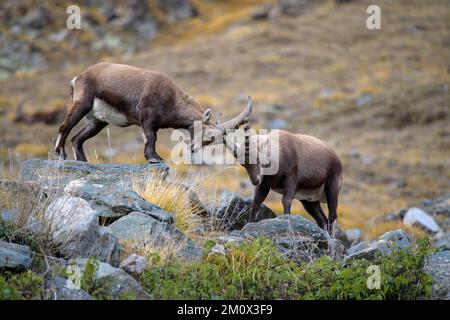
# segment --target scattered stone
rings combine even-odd
[[[430,232],[435,233],[439,231],[440,229],[434,219],[423,210],[419,208],[413,207],[408,210],[405,215],[403,219],[404,224],[408,226],[418,225],[424,228]]]
[[[202,248],[186,236],[171,225],[161,222],[151,217],[140,212],[133,212],[116,221],[110,225],[112,232],[121,242],[124,241],[131,244],[136,248],[143,248],[147,246],[153,247],[157,249],[163,248],[169,252],[173,251],[175,255],[184,260],[191,261],[200,259],[202,254]]]
[[[173,223],[175,219],[172,215],[161,208],[153,204],[148,202],[141,197],[134,191],[116,190],[106,187],[102,184],[88,183],[85,179],[81,179],[73,180],[65,187],[64,191],[68,196],[79,197],[88,201],[94,209],[98,211],[98,216],[110,218],[118,218],[134,211],[138,211],[146,214],[162,222]]]
[[[45,280],[45,290],[44,295],[46,300],[94,300],[86,291],[80,289],[75,288],[75,284],[71,280],[58,276]]]
[[[244,198],[234,193],[228,192],[224,192],[221,197],[219,205],[215,210],[211,209],[210,211],[214,218],[218,220],[218,227],[225,230],[234,230],[241,229],[246,223],[250,214],[252,199],[251,197]],[[269,208],[263,204],[260,209],[256,217],[256,222],[266,219],[275,218],[276,214]]]
[[[215,253],[221,255],[225,255],[226,253],[226,249],[224,245],[220,244],[215,244],[213,248],[211,250],[212,253]]]
[[[135,277],[139,277],[144,271],[147,265],[147,261],[145,257],[133,253],[126,258],[126,259],[121,262],[119,267],[128,273],[134,276]]]
[[[120,261],[120,246],[116,238],[114,237],[109,228],[99,226],[97,212],[93,210],[86,200],[79,198],[64,196],[52,202],[47,209],[45,213],[45,219],[50,223],[49,227],[50,235],[62,254],[68,258],[87,257],[93,257],[101,261],[107,262],[117,266]]]
[[[431,275],[433,279],[432,299],[441,299],[450,300],[450,251],[440,251],[442,252],[433,253],[428,257],[424,266],[424,271]]]
[[[31,250],[28,246],[5,242],[0,240],[0,270],[8,270],[27,269],[31,268],[32,262]]]
[[[226,244],[230,243],[234,245],[239,245],[245,242],[246,239],[244,237],[229,235],[225,236],[220,236],[216,238],[216,241],[220,244],[226,245]]]
[[[151,300],[151,296],[143,290],[139,283],[130,275],[120,268],[116,268],[106,263],[100,262],[98,268],[96,276],[96,286],[102,288],[114,299],[122,299],[124,295],[132,294],[137,300]],[[76,259],[76,260],[68,262],[77,265],[84,271],[87,259]]]
[[[403,249],[411,245],[411,242],[408,236],[402,229],[387,232],[378,238],[374,240],[370,241],[366,241],[360,242],[354,245],[347,250],[344,262],[347,262],[353,259],[365,259],[370,260],[374,258],[377,253],[384,255],[388,255],[396,248]]]
[[[167,14],[168,20],[171,24],[176,21],[190,18],[194,17],[198,15],[198,13],[194,6],[189,1],[185,0],[158,0],[159,5],[163,11]]]
[[[346,235],[348,241],[353,244],[354,243],[361,240],[363,236],[363,232],[361,229],[357,228],[353,228],[345,231],[345,235]]]
[[[290,16],[298,16],[305,13],[306,12],[311,8],[311,5],[310,0],[279,0],[278,3],[278,7],[279,7],[282,14]]]
[[[273,6],[271,3],[267,3],[257,7],[251,14],[251,18],[254,20],[262,20],[269,19],[271,15],[271,12],[273,8]]]
[[[357,98],[356,102],[356,106],[359,108],[364,107],[372,102],[373,98],[374,97],[370,94],[368,94],[366,93]]]

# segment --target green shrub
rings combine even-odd
[[[414,247],[402,250],[396,250],[389,256],[377,256],[375,261],[355,260],[344,266],[339,262],[324,256],[310,263],[298,265],[283,256],[269,240],[258,239],[250,243],[227,247],[227,255],[211,254],[211,243],[205,244],[205,253],[201,261],[192,263],[183,263],[174,259],[162,266],[159,259],[152,257],[153,264],[144,274],[142,278],[143,286],[157,299],[413,299],[431,294],[431,278],[422,271],[423,259],[429,251],[428,241],[420,241]],[[379,289],[368,289],[367,280],[370,275],[366,272],[371,264],[380,267],[381,285]]]
[[[31,271],[27,271],[19,274],[15,274],[7,273],[0,275],[0,300],[10,300],[41,299],[41,292],[43,284],[43,277],[34,273]]]

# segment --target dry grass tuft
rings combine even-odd
[[[205,210],[200,203],[193,202],[192,193],[199,189],[199,185],[194,180],[187,185],[185,180],[178,175],[167,177],[153,175],[143,183],[135,182],[132,188],[146,200],[159,206],[163,209],[173,214],[176,219],[175,226],[184,233],[189,236],[195,235],[195,231],[199,226],[201,222],[200,214]]]

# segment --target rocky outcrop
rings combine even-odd
[[[191,261],[199,259],[202,253],[202,249],[185,235],[170,225],[159,221],[151,217],[140,212],[133,212],[121,218],[110,225],[113,234],[121,241],[130,243],[134,248],[141,249],[146,247],[158,249],[164,248],[167,254],[173,253],[180,258],[186,260]]]
[[[408,226],[419,226],[425,229],[429,232],[434,233],[438,232],[440,229],[438,225],[432,217],[423,210],[419,208],[414,207],[409,209],[408,209],[403,219],[404,224]]]
[[[345,256],[344,261],[347,262],[353,259],[365,259],[370,260],[374,258],[377,254],[388,255],[396,248],[403,249],[411,245],[411,242],[408,236],[404,231],[399,229],[400,230],[396,230],[390,231],[384,234],[377,239],[370,241],[364,241],[354,245],[348,249]]]
[[[211,214],[218,228],[225,230],[239,230],[246,224],[250,213],[252,200],[250,197],[244,198],[234,193],[228,192],[224,192],[221,196],[219,204],[216,208],[210,209]],[[263,204],[260,209],[256,217],[256,222],[266,219],[275,218],[276,214],[269,208]]]
[[[68,160],[63,161],[55,160],[46,160],[32,159],[23,162],[21,166],[21,176],[23,180],[36,182],[44,188],[49,189],[62,189],[68,185],[71,181],[83,178],[87,182],[93,184],[100,184],[108,188],[118,190],[132,190],[133,184],[148,179],[152,175],[165,175],[169,169],[165,163],[149,164],[136,164],[132,165],[126,164],[103,164],[85,162]]]
[[[14,270],[27,269],[31,268],[32,263],[32,259],[30,247],[22,245],[0,241],[0,270]]]
[[[96,287],[101,288],[113,299],[122,299],[126,295],[130,295],[137,300],[150,300],[151,296],[145,292],[137,281],[123,270],[119,268],[115,268],[108,264],[100,262],[95,277],[95,283]],[[82,270],[84,270],[88,259],[75,259],[77,260],[70,261],[69,264],[77,265]]]
[[[65,187],[64,192],[69,196],[79,197],[89,201],[90,205],[97,211],[99,217],[112,218],[118,218],[134,211],[138,211],[150,216],[162,222],[173,223],[175,219],[172,215],[155,205],[146,201],[135,192],[130,190],[120,190],[106,186],[103,184],[89,183],[83,178],[81,179],[73,180]]]
[[[63,196],[50,204],[45,213],[45,219],[49,224],[49,232],[52,239],[64,256],[69,258],[86,257],[93,257],[101,261],[107,262],[118,266],[120,262],[120,246],[117,240],[111,232],[109,228],[100,226],[98,222],[98,216],[86,200],[74,197]]]

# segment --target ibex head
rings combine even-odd
[[[192,152],[196,152],[201,149],[202,146],[208,145],[217,141],[222,142],[223,136],[226,134],[227,130],[238,129],[250,115],[253,107],[253,103],[250,97],[248,97],[248,103],[246,107],[240,114],[233,118],[221,124],[219,120],[220,120],[221,113],[218,114],[215,122],[211,122],[211,108],[204,111],[202,122],[202,134],[194,136],[192,144]]]

